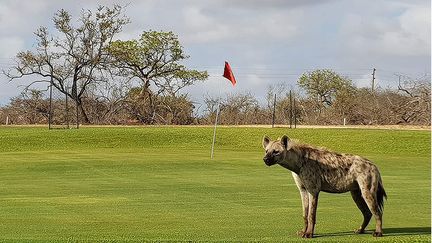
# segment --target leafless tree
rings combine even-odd
[[[121,6],[117,5],[111,8],[100,6],[94,13],[90,10],[83,10],[79,19],[77,27],[73,24],[71,15],[65,10],[59,10],[55,15],[53,19],[54,25],[58,35],[52,36],[46,27],[41,27],[35,32],[37,44],[36,50],[19,52],[16,57],[16,64],[14,68],[4,73],[12,80],[17,79],[27,76],[38,77],[38,79],[26,87],[29,87],[35,83],[42,82],[46,82],[50,83],[58,90],[68,96],[76,102],[77,111],[80,110],[85,123],[90,123],[89,118],[84,108],[83,102],[88,86],[95,85],[108,81],[104,73],[109,71],[106,66],[112,61],[106,50],[115,35],[121,31],[123,26],[129,23],[129,19],[123,15]]]
[[[9,123],[20,124],[37,124],[46,123],[48,118],[49,110],[49,104],[48,100],[44,99],[42,91],[38,90],[29,89],[24,91],[17,97],[13,97],[8,105],[0,109],[2,114],[2,122],[6,120],[6,116],[8,116]]]
[[[402,115],[401,116],[403,122],[408,123],[426,123],[430,124],[431,104],[431,78],[429,73],[419,78],[413,78],[403,75],[397,75],[399,79],[398,90],[403,94],[408,97],[408,100],[402,104],[401,103],[399,108]]]

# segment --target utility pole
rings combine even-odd
[[[397,75],[398,77],[398,87],[400,90],[401,84],[401,75]]]
[[[375,76],[376,68],[373,68],[372,79],[372,92],[374,92],[375,88]]]

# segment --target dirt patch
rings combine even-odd
[[[297,128],[302,129],[374,129],[397,130],[431,130],[431,126],[409,125],[349,125],[345,126],[341,125],[327,125],[329,126],[321,125],[297,125]],[[214,127],[214,125],[80,125],[80,127]],[[267,128],[272,128],[272,125],[218,125],[218,127],[234,127]],[[39,124],[37,125],[0,125],[0,127],[48,127],[48,125]],[[289,128],[289,125],[282,125],[278,124],[273,127],[278,128]],[[294,128],[294,126],[291,127]]]

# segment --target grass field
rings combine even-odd
[[[362,217],[351,198],[350,194],[334,194],[320,193],[315,240],[340,242],[353,241],[400,242],[431,241],[431,204],[430,131],[340,129],[232,128],[219,128],[214,160],[210,160],[210,151],[212,128],[181,127],[107,128],[84,128],[77,130],[48,130],[44,128],[0,127],[0,241],[90,241],[261,241],[280,242],[305,241],[294,234],[302,225],[300,197],[289,171],[278,166],[266,167],[262,160],[261,138],[266,133],[274,138],[285,133],[293,138],[341,152],[360,154],[372,160],[379,166],[388,197],[384,212],[384,237],[377,239],[371,236],[376,221],[371,221],[368,234],[356,235],[351,232],[361,224]]]

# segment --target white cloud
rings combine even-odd
[[[23,50],[24,48],[24,40],[21,38],[13,36],[9,36],[11,37],[0,37],[0,58],[4,58],[10,62],[12,61],[8,59],[11,57],[14,57],[17,53],[18,52]]]
[[[45,1],[26,1],[24,4],[22,1],[6,0],[0,0],[0,33],[3,35],[26,35],[30,34],[39,26],[52,19],[47,17],[44,13],[49,9],[49,2]]]
[[[314,0],[265,0],[267,1],[259,0],[230,0],[208,1],[196,0],[191,2],[200,3],[198,2],[204,3],[213,7],[221,8],[221,6],[225,10],[230,9],[234,9],[237,11],[240,9],[252,9],[260,11],[272,9],[284,9],[291,8],[289,9],[304,7],[309,7],[315,5],[322,5],[335,0],[322,0],[318,1]]]
[[[346,48],[352,52],[357,53],[363,53],[371,55],[413,56],[417,56],[430,55],[430,38],[431,34],[430,13],[430,8],[426,8],[422,6],[412,5],[404,5],[401,15],[395,15],[391,13],[387,13],[379,16],[371,16],[366,13],[351,13],[346,15],[340,30],[340,38],[345,40]],[[387,6],[381,6],[384,8]]]
[[[224,39],[228,38],[230,35],[230,31],[228,26],[224,23],[219,22],[215,19],[210,16],[204,14],[200,8],[196,6],[192,6],[182,9],[182,18],[184,22],[185,26],[185,32],[183,39],[186,43],[198,43],[217,42]]]
[[[304,11],[297,9],[282,9],[276,10],[272,9],[267,12],[263,12],[256,10],[246,10],[235,12],[232,10],[217,12],[211,11],[205,6],[194,5],[188,6],[182,9],[182,20],[185,26],[181,26],[185,43],[215,43],[223,41],[228,42],[232,42],[239,41],[256,43],[264,41],[276,41],[287,40],[295,37],[298,33],[298,27],[304,17]]]
[[[428,52],[430,53],[431,33],[431,10],[423,7],[415,6],[403,13],[399,19],[401,26],[402,33],[400,34],[400,38],[404,44],[408,45],[408,49],[410,49],[414,55],[423,55]]]

